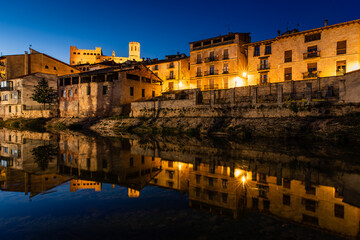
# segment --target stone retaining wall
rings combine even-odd
[[[172,99],[141,102],[135,102],[131,103],[131,116],[136,117],[243,117],[248,118],[271,117],[312,116],[316,117],[321,116],[339,116],[354,111],[359,111],[358,103],[360,103],[360,71],[356,71],[342,76],[322,78],[313,80],[299,81],[292,81],[270,84],[262,86],[250,86],[219,90],[203,91],[196,89],[185,91],[189,98],[182,100]]]

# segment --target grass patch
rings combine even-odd
[[[45,126],[47,122],[50,119],[44,118],[30,119],[18,118],[16,119],[10,119],[5,121],[1,120],[0,123],[0,127],[16,130],[20,130],[22,131],[26,130],[33,131],[42,132],[46,130]]]

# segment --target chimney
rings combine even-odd
[[[29,55],[27,51],[25,51],[24,58],[24,75],[28,75],[29,73]]]
[[[324,22],[324,27],[328,26],[328,19],[325,19]]]
[[[281,31],[279,30],[277,31],[278,35],[279,37],[281,34],[280,35]]]

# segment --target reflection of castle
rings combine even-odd
[[[97,191],[101,191],[101,189],[102,183],[98,182],[82,180],[71,179],[73,180],[70,180],[70,192],[76,192],[77,190],[88,189],[94,189],[97,193]]]

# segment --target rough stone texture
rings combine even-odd
[[[5,120],[11,118],[17,118],[21,117],[26,118],[38,118],[43,117],[47,118],[52,117],[56,117],[58,113],[57,112],[58,106],[56,104],[49,106],[48,104],[44,105],[35,101],[31,99],[32,95],[34,92],[34,86],[38,84],[38,81],[42,79],[46,79],[50,87],[56,90],[57,83],[57,79],[56,75],[51,74],[39,73],[35,73],[19,78],[8,80],[8,85],[11,86],[7,91],[1,91],[1,98],[2,100],[0,106],[0,117]]]
[[[284,82],[262,86],[249,86],[226,90],[222,90],[199,92],[195,90],[187,90],[188,99],[184,100],[166,100],[158,99],[158,101],[136,102],[131,103],[131,116],[136,117],[240,117],[249,118],[272,117],[286,117],[299,116],[303,117],[336,116],[346,114],[352,111],[359,111],[358,106],[351,103],[360,103],[360,83],[360,71],[355,71],[339,77],[331,77],[314,80]]]
[[[152,82],[158,79],[150,70],[141,64],[138,64],[139,68],[135,68],[119,71],[115,71],[104,74],[96,74],[92,72],[88,73],[92,80],[88,82],[84,82],[85,76],[81,75],[79,81],[73,83],[75,76],[67,76],[64,78],[59,78],[60,83],[59,90],[60,101],[59,105],[60,115],[62,117],[100,117],[120,114],[129,111],[127,108],[130,102],[147,99],[160,95],[161,87],[158,82]],[[128,79],[127,74],[139,76],[139,80]],[[115,80],[110,80],[110,78],[107,74],[115,74],[118,78]],[[104,79],[100,81],[96,81],[95,78],[101,75]],[[106,95],[104,94],[103,87],[107,87]],[[133,88],[133,97],[130,93],[130,88]],[[143,97],[142,92],[143,90],[145,94]],[[147,78],[150,82],[146,82]],[[65,83],[69,80],[68,84]]]

